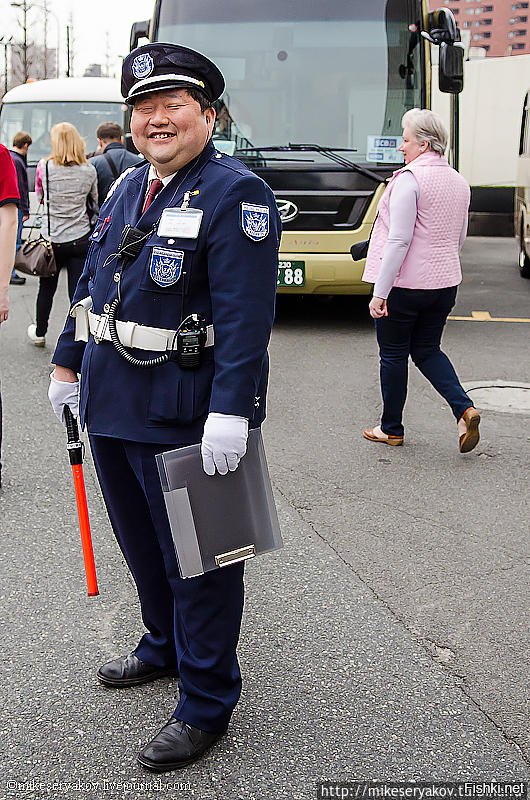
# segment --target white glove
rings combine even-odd
[[[48,394],[49,399],[55,414],[61,423],[65,425],[64,414],[64,405],[69,406],[72,413],[75,417],[79,417],[79,381],[73,382],[67,382],[56,379],[53,372],[50,374],[50,384]]]
[[[230,471],[235,471],[241,458],[246,454],[248,431],[248,419],[243,417],[210,412],[205,423],[201,446],[201,452],[204,471],[209,475],[214,475],[216,470],[222,475],[226,475]]]

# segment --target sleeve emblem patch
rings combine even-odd
[[[241,211],[241,228],[247,237],[254,241],[260,241],[266,238],[269,232],[269,207],[242,202],[240,205]]]

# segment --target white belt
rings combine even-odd
[[[146,326],[130,321],[124,321],[116,320],[116,330],[121,343],[126,347],[154,351],[164,352],[175,347],[177,331]],[[88,341],[89,332],[93,335],[96,342],[104,341],[111,341],[108,323],[108,314],[96,315],[91,310],[93,300],[89,297],[76,304],[70,311],[70,315],[75,318],[75,341]],[[213,325],[206,326],[207,336],[205,347],[211,347],[214,343],[214,332]]]

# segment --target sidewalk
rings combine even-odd
[[[320,535],[317,527],[307,523],[283,493],[274,466],[271,470],[285,543],[284,551],[250,562],[247,571],[247,599],[240,650],[245,689],[227,735],[202,761],[182,771],[160,776],[148,775],[136,762],[137,749],[159,729],[176,704],[177,683],[169,678],[136,689],[112,691],[100,686],[94,674],[100,663],[133,648],[141,631],[135,591],[109,527],[89,457],[84,466],[101,596],[87,599],[64,431],[51,414],[46,396],[51,350],[37,350],[24,341],[37,284],[12,292],[13,314],[0,339],[5,428],[4,455],[4,488],[0,494],[1,574],[4,644],[0,670],[3,692],[0,798],[135,798],[197,798],[201,800],[316,798],[316,782],[327,780],[528,780],[530,774],[520,753],[464,692],[460,681],[439,665]],[[270,446],[271,466],[280,458]]]

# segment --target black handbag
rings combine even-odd
[[[28,238],[20,248],[16,254],[14,266],[16,270],[25,274],[40,277],[50,277],[56,274],[57,270],[53,248],[50,240],[46,238],[41,234],[36,238],[31,239],[35,225],[32,225]],[[50,233],[49,190],[49,181],[48,162],[46,162],[46,185],[47,205],[48,233]],[[39,215],[39,210],[43,201],[40,202],[36,217]]]
[[[367,257],[368,250],[370,239],[355,243],[351,246],[350,251],[352,257],[354,261],[358,261],[363,259]]]
[[[369,246],[371,238],[378,216],[379,212],[377,212],[376,215],[370,236],[367,240],[364,240],[353,244],[350,248],[350,252],[353,260],[358,261],[366,258],[368,253]]]

